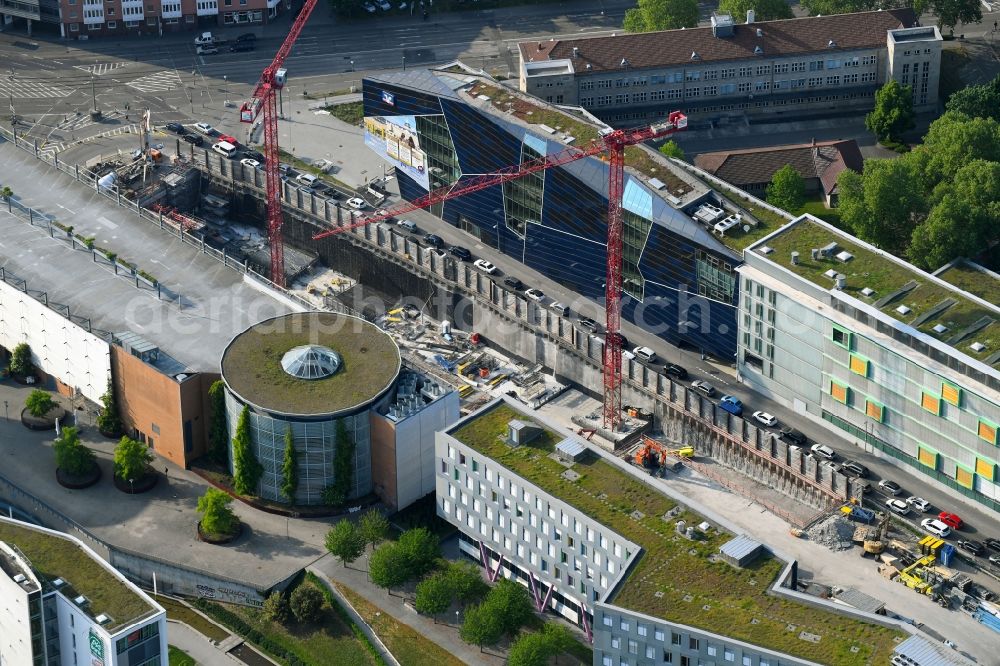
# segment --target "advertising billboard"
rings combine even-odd
[[[370,116],[365,118],[365,144],[395,166],[397,170],[401,171],[419,183],[425,190],[429,190],[429,180],[425,154],[420,146],[414,116]]]

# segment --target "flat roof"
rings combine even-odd
[[[222,376],[228,387],[244,401],[267,412],[285,415],[309,417],[337,414],[367,404],[388,390],[399,374],[401,363],[400,351],[392,337],[374,325],[357,317],[329,312],[292,313],[257,323],[233,338],[222,357]],[[341,356],[340,369],[330,376],[320,379],[300,379],[286,373],[281,364],[282,356],[291,349],[304,345],[318,345],[330,348]]]
[[[1000,304],[1000,275],[980,265],[964,259],[950,263],[933,274],[965,292],[966,292],[993,304]]]
[[[67,583],[57,589],[71,600],[79,595],[85,596],[90,603],[79,608],[93,618],[104,613],[112,619],[102,627],[110,633],[159,612],[146,598],[128,585],[100,558],[89,553],[70,537],[0,517],[0,541],[15,545],[29,561],[37,576],[49,586],[58,577]]]
[[[716,37],[710,27],[573,39],[520,42],[518,47],[524,63],[570,58],[577,76],[612,73],[624,77],[632,76],[645,68],[672,66],[687,66],[698,68],[708,63],[752,59],[768,63],[772,58],[822,52],[825,58],[846,52],[886,46],[887,31],[914,26],[916,19],[911,9],[892,10],[806,17],[735,25],[733,37]],[[757,46],[763,50],[761,55],[754,53]]]
[[[835,279],[826,275],[829,270],[844,275],[846,279],[842,291],[888,316],[913,328],[969,357],[985,363],[1000,350],[1000,308],[995,303],[976,298],[955,286],[807,215],[796,220],[747,249],[827,291],[835,287]],[[845,251],[853,257],[843,262],[834,256],[813,260],[811,250],[824,248],[832,243],[837,244],[833,256]],[[790,263],[793,250],[799,252],[799,264]],[[964,331],[981,324],[973,333],[962,337]],[[763,256],[759,250],[766,246],[774,251]],[[998,357],[991,363],[995,370],[1000,363]],[[865,288],[873,290],[869,296],[862,292]],[[976,343],[983,346],[978,351],[971,346]]]
[[[618,468],[590,448],[591,454],[571,467],[581,476],[573,483],[562,477],[567,466],[549,457],[557,444],[567,436],[543,425],[506,402],[497,401],[446,432],[453,437],[643,548],[617,592],[605,602],[636,612],[692,626],[794,656],[836,666],[888,663],[900,631],[772,596],[767,592],[784,564],[766,553],[741,570],[716,559],[719,548],[732,536],[716,529],[701,541],[690,541],[674,533],[674,521],[683,519],[690,525],[699,525],[704,519],[687,509],[665,521],[664,516],[678,504],[637,477]],[[515,448],[502,442],[511,419],[534,421],[544,432],[529,443]],[[798,638],[804,631],[821,637],[818,643]]]

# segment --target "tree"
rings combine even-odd
[[[623,26],[627,32],[645,32],[695,27],[698,23],[699,15],[697,0],[638,0],[637,7],[628,10],[625,15]]]
[[[365,543],[354,523],[349,520],[344,519],[335,524],[328,532],[325,538],[325,545],[328,552],[340,559],[344,566],[356,560],[364,551]]]
[[[282,476],[281,493],[289,503],[294,503],[296,490],[298,485],[297,468],[297,458],[291,426],[288,425],[285,436],[285,442],[284,457],[282,467]]]
[[[417,611],[427,615],[436,616],[448,610],[454,598],[454,592],[450,581],[446,575],[440,573],[429,577],[418,583],[416,587],[414,604]]]
[[[406,565],[406,557],[395,543],[385,543],[376,549],[369,558],[369,573],[373,583],[390,591],[394,587],[401,585],[409,578]]]
[[[96,464],[96,456],[93,451],[81,444],[79,440],[79,432],[77,427],[69,426],[61,429],[61,434],[53,441],[57,467],[65,473],[72,476],[82,476],[90,473]]]
[[[934,14],[938,17],[939,26],[953,28],[960,22],[965,24],[982,22],[982,14],[979,0],[930,0],[929,5]]]
[[[289,613],[289,602],[281,591],[274,591],[268,596],[263,605],[262,612],[265,618],[274,622],[283,623],[287,621]]]
[[[871,9],[873,4],[872,0],[802,0],[801,6],[814,16],[819,15],[827,15],[859,12]]]
[[[389,524],[386,518],[376,509],[372,508],[365,512],[360,518],[358,524],[358,532],[365,546],[370,545],[374,548],[378,544],[386,539],[389,531]]]
[[[852,199],[857,193],[853,190],[841,192],[842,220],[849,225],[855,235],[893,254],[901,255],[921,218],[926,206],[919,180],[912,165],[913,161],[909,154],[897,159],[870,159],[865,161],[862,177],[863,187],[861,204]],[[849,176],[846,182],[853,184]]]
[[[546,666],[552,656],[560,654],[569,650],[574,640],[572,636],[564,626],[551,623],[546,623],[539,632],[522,633],[511,645],[508,657],[508,666]]]
[[[946,110],[963,114],[971,118],[979,117],[984,118],[990,118],[1000,121],[1000,75],[988,83],[980,85],[970,85],[952,94],[946,104]]]
[[[34,389],[27,397],[25,404],[29,412],[32,416],[40,418],[43,417],[56,406],[56,403],[48,392],[38,389]]]
[[[334,483],[323,491],[323,502],[333,505],[343,505],[349,498],[353,483],[354,456],[356,445],[348,430],[342,418],[336,422],[335,431],[336,448],[333,461]]]
[[[685,153],[678,145],[675,140],[670,139],[659,147],[659,152],[665,156],[683,160],[685,159]]]
[[[225,395],[225,383],[221,380],[216,380],[210,387],[208,393],[210,405],[209,421],[209,441],[211,458],[221,465],[228,466],[229,458],[229,435],[226,420]]]
[[[499,618],[503,632],[512,636],[533,616],[533,606],[527,588],[509,579],[501,579],[490,591],[483,605],[489,608],[492,613]]]
[[[113,380],[109,378],[106,392],[101,396],[102,407],[96,419],[96,425],[101,433],[111,435],[116,435],[122,431],[122,425],[117,404]]]
[[[767,202],[781,209],[792,212],[797,211],[805,202],[805,184],[803,179],[796,169],[788,163],[773,174],[766,193]]]
[[[31,374],[33,370],[31,349],[27,343],[20,343],[14,347],[11,353],[10,364],[10,370],[11,374],[17,377],[24,377]]]
[[[790,5],[784,0],[721,0],[718,12],[732,15],[737,22],[746,17],[748,10],[755,10],[755,21],[767,21],[794,18]]]
[[[972,160],[1000,161],[1000,122],[991,118],[972,118],[956,112],[948,112],[933,122],[924,138],[924,142],[914,157],[907,156],[919,170],[924,190],[929,193],[940,183],[950,180],[957,171]]]
[[[490,588],[482,578],[481,569],[468,562],[454,562],[449,564],[445,574],[456,598],[461,602],[466,604],[472,602],[481,600],[488,592]]]
[[[114,454],[114,468],[116,477],[127,481],[141,478],[146,475],[153,458],[145,445],[124,435],[116,446]]]
[[[320,590],[311,584],[302,584],[297,587],[290,596],[289,605],[291,612],[299,623],[304,623],[313,622],[319,619],[320,613],[324,602],[324,598]]]
[[[234,483],[234,490],[241,495],[249,495],[256,492],[261,477],[264,469],[257,459],[253,448],[253,444],[249,429],[249,408],[244,406],[238,421],[235,435],[233,439]]]
[[[13,190],[8,186],[3,186],[0,190],[0,199],[7,201],[11,198],[14,194]]]
[[[228,494],[214,487],[209,487],[198,500],[197,507],[197,512],[202,514],[201,523],[202,532],[215,535],[228,535],[235,532],[239,524],[239,520],[229,506],[233,500]]]
[[[497,643],[504,632],[501,620],[485,602],[466,609],[464,619],[460,631],[460,636],[463,641],[479,646],[481,651],[485,645],[493,645]]]
[[[891,79],[876,92],[874,109],[864,118],[867,129],[873,133],[880,142],[900,142],[902,133],[914,127],[914,118],[911,86],[902,86],[896,79]]]
[[[400,536],[396,545],[402,556],[405,569],[406,581],[420,576],[432,569],[439,555],[439,539],[425,528],[421,527],[404,531]]]

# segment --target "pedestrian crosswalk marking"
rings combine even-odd
[[[57,154],[73,146],[94,141],[102,138],[118,136],[126,133],[137,134],[139,130],[137,123],[128,125],[117,127],[108,131],[81,139],[76,141],[66,142],[42,142],[39,146],[38,153],[50,161],[53,155]]]
[[[122,61],[121,62],[99,63],[88,65],[76,65],[74,68],[99,76],[124,67],[130,63]]]
[[[27,81],[16,78],[0,77],[0,97],[8,97],[16,99],[35,98],[49,98],[66,97],[73,91],[58,86],[38,81]]]
[[[166,70],[137,79],[127,84],[128,86],[145,93],[162,92],[180,88],[182,84],[179,74],[173,70]]]

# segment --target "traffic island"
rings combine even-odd
[[[56,472],[57,481],[62,486],[69,489],[83,489],[88,488],[94,485],[101,479],[102,473],[99,465],[94,464],[91,469],[90,472],[78,475],[71,474],[57,467]]]
[[[115,487],[120,491],[129,494],[139,494],[147,492],[157,485],[159,474],[151,471],[136,479],[131,480],[123,479],[116,475],[113,478]]]
[[[244,526],[242,522],[238,522],[235,527],[235,530],[228,533],[214,533],[203,531],[201,520],[197,524],[197,535],[199,540],[206,543],[214,545],[227,545],[237,540],[243,534]]]

